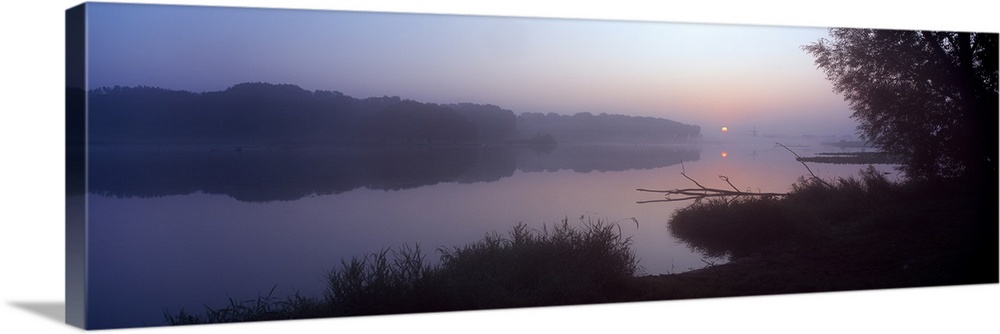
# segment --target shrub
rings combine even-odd
[[[728,256],[733,259],[754,255],[779,242],[791,241],[807,244],[823,238],[835,237],[828,228],[852,222],[860,217],[869,217],[878,212],[896,209],[903,190],[902,184],[885,179],[885,175],[870,167],[861,171],[858,177],[839,178],[834,182],[826,182],[811,178],[800,178],[792,187],[792,191],[782,198],[767,196],[740,196],[719,198],[698,202],[674,212],[670,220],[669,227],[671,234],[695,250],[712,257]]]
[[[506,238],[493,232],[481,241],[461,248],[443,249],[441,271],[446,280],[454,307],[462,309],[470,309],[571,304],[612,301],[612,292],[638,271],[637,259],[630,247],[631,239],[622,237],[617,225],[601,221],[587,222],[581,231],[569,227],[566,218],[550,230],[533,231],[523,224],[516,225]]]
[[[182,310],[176,314],[165,314],[168,323],[173,325],[382,314],[518,307],[623,301],[627,281],[638,272],[638,261],[630,247],[632,239],[622,236],[618,224],[601,221],[584,223],[583,229],[572,229],[566,218],[551,229],[533,230],[523,223],[517,225],[505,236],[494,232],[486,235],[482,240],[466,246],[440,249],[441,259],[439,266],[427,265],[419,247],[401,247],[397,250],[387,249],[341,261],[341,268],[327,272],[327,289],[322,300],[294,295],[283,302],[269,295],[242,302],[230,299],[230,306],[220,309],[208,309],[203,317]]]
[[[392,262],[388,250],[342,262],[341,269],[329,273],[327,299],[334,315],[358,315],[557,305],[611,301],[616,295],[611,293],[638,270],[637,259],[630,248],[631,240],[621,236],[618,226],[601,221],[587,223],[579,230],[570,227],[566,219],[551,229],[532,230],[522,223],[515,226],[506,236],[490,232],[480,241],[461,247],[439,249],[441,256],[440,265],[432,267],[425,264],[418,248],[392,252]]]
[[[297,292],[283,300],[273,296],[274,290],[278,286],[274,286],[266,296],[260,295],[254,299],[239,301],[232,298],[228,298],[228,305],[221,308],[213,308],[206,305],[204,315],[197,315],[182,309],[176,314],[164,313],[168,325],[181,325],[254,321],[316,318],[326,315],[322,301],[301,295]]]
[[[332,315],[341,316],[400,313],[437,310],[433,300],[438,290],[434,283],[438,271],[425,263],[419,246],[412,248],[404,246],[397,251],[386,249],[361,257],[355,257],[348,261],[341,261],[342,265],[341,269],[328,273],[328,286],[326,297]],[[393,257],[391,262],[388,255],[391,251]]]
[[[691,248],[708,256],[717,257],[728,256],[733,259],[748,256],[774,243],[795,233],[798,228],[786,215],[781,206],[781,200],[774,197],[750,196],[752,197],[718,198],[698,202],[674,212],[670,220],[669,229],[671,234]]]
[[[900,198],[901,184],[889,180],[881,173],[869,165],[868,169],[860,170],[859,177],[838,178],[835,182],[827,184],[810,180],[800,179],[797,183],[792,185],[792,191],[786,196],[784,205],[795,219],[809,221],[811,225],[820,224],[834,224],[851,220],[861,215],[866,215],[884,208],[887,204]]]

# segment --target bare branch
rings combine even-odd
[[[730,182],[728,177],[723,175],[719,175],[719,178],[723,180],[727,183],[735,190],[738,192],[740,192],[741,191]]]
[[[828,187],[833,187],[822,179],[816,176],[813,172],[805,162],[800,160],[802,158],[798,154],[786,146],[778,142],[775,142],[776,146],[780,146],[784,148],[790,152],[796,157],[796,161],[799,161],[807,170],[813,179],[817,180]]]
[[[745,192],[740,190],[731,182],[727,176],[719,175],[719,178],[725,181],[733,190],[713,188],[709,188],[705,187],[692,178],[687,175],[682,161],[681,163],[682,171],[680,174],[700,188],[679,188],[666,190],[637,188],[636,190],[640,192],[663,193],[664,199],[646,200],[636,202],[639,204],[659,202],[675,202],[680,201],[693,200],[697,203],[706,198],[721,198],[726,201],[742,196],[777,197],[788,195],[786,193],[767,193],[759,192],[755,193],[751,192],[749,188]],[[671,195],[677,195],[682,196],[672,198]]]
[[[706,188],[693,179],[687,176],[685,172],[683,161],[681,163],[682,171],[681,175],[683,176],[698,186],[703,189],[707,189]]]
[[[637,191],[641,192],[664,193],[665,199],[654,200],[638,201],[638,204],[656,202],[670,202],[690,200],[698,200],[706,198],[721,197],[726,198],[744,196],[760,196],[764,197],[773,196],[783,196],[788,194],[782,193],[760,193],[743,192],[738,190],[734,191],[725,189],[707,188],[688,188],[682,189],[660,190],[638,188]],[[670,195],[681,195],[685,197],[671,198]]]

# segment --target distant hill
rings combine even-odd
[[[536,137],[540,134],[552,135],[558,141],[596,142],[611,141],[668,141],[699,136],[699,127],[661,119],[602,114],[595,116],[585,113],[569,116],[547,115],[528,113],[517,116],[511,111],[494,105],[469,103],[449,104],[423,103],[398,97],[355,98],[336,91],[309,91],[291,84],[241,83],[222,91],[199,93],[142,86],[134,87],[105,87],[92,90],[88,93],[88,139],[93,143],[261,144],[416,144],[501,143]]]

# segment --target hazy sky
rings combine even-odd
[[[89,86],[142,85],[190,91],[217,91],[242,82],[290,83],[311,90],[336,90],[359,98],[388,95],[435,103],[470,102],[495,104],[516,112],[613,113],[661,117],[702,126],[704,134],[715,135],[724,124],[733,133],[746,133],[753,127],[764,133],[853,135],[854,125],[848,108],[800,46],[826,36],[826,29],[807,28],[494,17],[176,6],[160,6],[98,3],[89,5]]]

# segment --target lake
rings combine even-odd
[[[563,144],[548,148],[499,146],[451,147],[421,146],[354,147],[228,146],[92,146],[88,156],[88,316],[95,328],[164,325],[164,314],[184,309],[195,313],[226,306],[229,298],[244,300],[267,294],[275,286],[274,295],[282,298],[296,292],[319,297],[325,288],[325,273],[340,266],[340,260],[405,245],[419,245],[430,262],[437,262],[439,247],[462,246],[479,240],[489,232],[505,233],[520,221],[538,230],[568,218],[571,226],[599,220],[619,223],[623,235],[631,237],[644,274],[670,274],[706,267],[706,263],[724,263],[726,259],[708,258],[675,241],[666,228],[671,212],[692,202],[636,204],[662,195],[640,192],[636,188],[669,189],[695,186],[681,175],[682,171],[708,188],[729,188],[718,176],[725,174],[736,187],[756,192],[786,192],[806,170],[787,149],[774,146],[774,139],[748,138],[727,143],[689,145]],[[779,139],[801,155],[842,151],[813,139]],[[857,175],[862,165],[808,164],[822,178]],[[890,166],[876,166],[881,170],[895,173]]]

